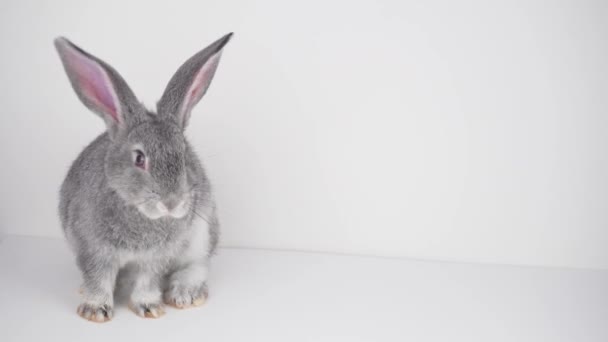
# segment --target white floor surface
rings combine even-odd
[[[411,260],[245,249],[221,249],[214,259],[210,282],[210,298],[204,306],[188,310],[167,309],[167,314],[159,319],[141,319],[123,306],[117,307],[113,321],[102,324],[91,323],[77,316],[79,274],[70,251],[62,240],[7,236],[0,241],[0,341],[161,341],[283,341],[287,342],[308,341],[465,341],[608,342],[608,271],[561,269],[415,261]]]

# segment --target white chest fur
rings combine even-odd
[[[186,264],[198,260],[204,260],[209,255],[210,243],[209,226],[207,222],[201,220],[195,222],[189,231],[185,232],[181,240],[185,243],[177,243],[175,248],[152,249],[141,251],[118,250],[118,257],[121,268],[127,264],[132,263],[143,264],[156,261],[160,259],[173,259],[175,264],[180,265]],[[187,248],[179,248],[185,244]]]
[[[195,223],[188,235],[187,239],[189,242],[188,247],[177,256],[178,263],[188,263],[197,260],[205,259],[209,253],[210,245],[210,241],[209,226],[207,222],[200,220]]]

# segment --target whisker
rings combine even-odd
[[[142,189],[152,195],[158,196],[158,193],[152,190],[150,190],[146,188]]]
[[[190,210],[196,215],[202,219],[209,224],[211,224],[209,220],[205,217],[197,212],[194,208],[195,207],[190,207]]]
[[[199,183],[194,183],[186,192],[190,192],[194,190],[198,184]]]
[[[142,205],[155,198],[156,197],[151,196],[139,203],[132,204],[135,206],[139,206]]]

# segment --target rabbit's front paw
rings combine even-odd
[[[197,306],[204,304],[208,296],[208,290],[206,285],[194,286],[189,287],[178,284],[174,284],[164,294],[164,302],[167,304],[175,307],[181,309]]]
[[[106,304],[101,304],[83,303],[77,308],[77,313],[82,317],[90,321],[101,323],[109,321],[113,316],[113,309],[110,305]]]
[[[140,317],[149,318],[158,318],[165,314],[164,308],[161,303],[137,303],[129,302],[129,308]]]

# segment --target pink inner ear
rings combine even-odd
[[[192,109],[204,94],[210,83],[211,78],[216,69],[219,62],[220,57],[221,53],[217,53],[209,59],[203,66],[199,71],[195,77],[189,90],[186,96],[184,103],[184,107],[182,112],[187,113]]]
[[[93,105],[97,107],[106,114],[111,116],[116,122],[120,122],[119,116],[116,104],[116,97],[113,90],[108,76],[96,63],[81,55],[74,51],[69,54],[70,65],[73,72],[77,75],[77,79],[80,89],[81,94]]]
[[[190,90],[189,99],[192,98],[196,97],[196,94],[200,92],[203,87],[203,83],[199,82],[200,83],[195,84],[193,88]]]

